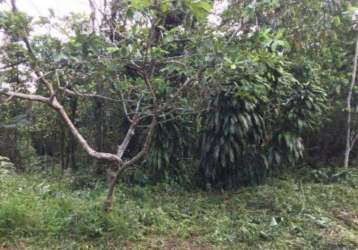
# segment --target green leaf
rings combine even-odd
[[[134,9],[141,10],[143,10],[149,7],[150,7],[151,3],[151,0],[132,0],[131,5]]]
[[[168,0],[162,0],[160,3],[160,8],[162,12],[167,13],[169,10],[170,5],[170,1]]]
[[[116,52],[120,50],[120,48],[116,47],[109,47],[106,49],[108,53],[112,53]]]
[[[204,21],[210,12],[212,8],[212,5],[206,0],[196,0],[198,1],[193,0],[189,0],[188,2],[187,0],[190,9],[195,17],[200,21]]]

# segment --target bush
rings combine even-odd
[[[303,156],[303,145],[302,136],[304,131],[318,128],[319,122],[319,116],[322,112],[325,100],[325,93],[313,83],[301,83],[292,75],[283,58],[271,53],[262,52],[258,53],[239,54],[235,59],[225,59],[231,62],[236,61],[235,67],[223,64],[223,68],[218,70],[211,78],[212,84],[224,82],[213,91],[209,98],[208,110],[203,115],[201,146],[202,151],[200,173],[203,185],[222,188],[228,188],[251,184],[261,183],[268,174],[283,167],[294,163]]]

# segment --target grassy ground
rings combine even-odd
[[[63,180],[47,180],[39,175],[0,175],[0,249],[163,249],[358,249],[358,171],[352,171],[335,175],[320,171],[301,174],[297,173],[270,180],[265,185],[249,188],[243,188],[236,192],[212,193],[199,192],[193,193],[175,190],[167,186],[122,188],[117,194],[116,206],[111,214],[102,213],[102,205],[105,195],[103,187],[98,185],[89,189],[74,189],[76,181],[68,177]]]

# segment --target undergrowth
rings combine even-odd
[[[8,174],[0,176],[0,249],[358,249],[358,170],[353,170],[336,172],[321,170],[290,173],[268,181],[264,186],[242,188],[236,192],[225,192],[209,193],[199,192],[191,193],[170,186],[162,185],[147,187],[120,187],[116,194],[116,203],[113,211],[109,214],[103,213],[102,206],[105,196],[105,187],[100,183],[94,183],[90,189],[76,189],[72,178],[54,179],[35,174],[27,175]]]

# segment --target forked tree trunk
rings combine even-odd
[[[113,174],[113,173],[109,171],[108,174],[107,178],[108,188],[106,200],[104,204],[104,209],[106,212],[110,212],[112,210],[113,206],[114,194],[117,181],[119,174]]]
[[[349,167],[349,163],[350,153],[353,147],[355,142],[355,138],[352,138],[352,115],[351,104],[353,92],[356,80],[357,67],[358,51],[358,36],[357,34],[355,52],[354,61],[354,65],[352,75],[352,79],[347,98],[347,107],[346,105],[347,113],[347,123],[346,140],[346,144],[344,162],[344,167],[347,168]]]

